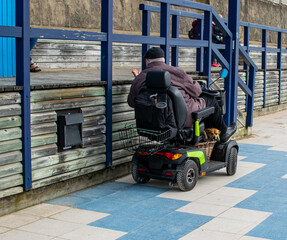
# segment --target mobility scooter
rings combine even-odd
[[[176,182],[180,190],[185,191],[192,190],[196,184],[198,177],[225,167],[228,175],[235,175],[237,164],[238,145],[236,141],[231,140],[223,144],[218,138],[212,139],[206,137],[205,131],[205,127],[203,119],[214,113],[214,107],[209,107],[193,113],[192,116],[194,124],[193,128],[184,128],[187,114],[187,107],[183,97],[179,90],[171,85],[170,76],[168,72],[158,71],[151,71],[147,73],[146,82],[146,86],[142,89],[137,97],[135,107],[136,126],[126,126],[121,132],[121,139],[124,146],[134,152],[132,163],[132,176],[135,181],[140,184],[146,183],[151,179],[159,179],[168,181],[171,188]],[[205,93],[215,95],[222,107],[222,114],[224,114],[224,104],[225,100],[224,91],[207,90],[205,87]],[[226,71],[221,72],[221,77],[227,77],[222,75],[227,75]]]

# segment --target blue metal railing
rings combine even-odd
[[[277,53],[277,68],[279,71],[279,89],[278,104],[281,104],[281,81],[282,75],[281,77],[282,71],[282,53],[287,53],[287,49],[282,48],[282,37],[284,33],[287,33],[286,29],[277,28],[273,27],[250,23],[245,22],[241,22],[240,25],[244,27],[244,47],[242,47],[242,51],[245,50],[248,54],[250,51],[254,51],[261,52],[262,54],[262,60],[261,69],[263,69],[264,73],[264,88],[263,103],[263,107],[267,106],[266,105],[266,81],[267,59],[267,53],[270,52]],[[261,47],[251,46],[250,47],[250,42],[249,38],[250,28],[261,29],[262,31],[262,43]],[[267,44],[267,35],[268,31],[271,32],[277,32],[277,47],[268,47]],[[245,68],[247,68],[246,65]]]
[[[31,169],[30,98],[29,46],[30,38],[75,40],[96,41],[101,42],[101,80],[106,82],[106,166],[112,165],[112,43],[116,42],[135,43],[140,43],[143,47],[143,52],[145,52],[149,45],[160,45],[165,51],[165,55],[166,63],[169,63],[169,53],[172,48],[172,65],[177,66],[178,62],[178,47],[193,47],[197,48],[197,68],[203,71],[204,75],[208,76],[208,84],[210,83],[211,69],[211,56],[213,53],[222,65],[229,70],[229,74],[225,81],[225,88],[227,95],[227,107],[226,122],[236,121],[236,106],[238,75],[237,70],[238,60],[233,50],[233,43],[239,40],[233,37],[237,36],[239,29],[237,20],[231,24],[236,25],[235,30],[231,31],[211,6],[199,3],[182,0],[148,0],[160,3],[160,8],[148,10],[149,6],[141,6],[143,13],[143,23],[142,36],[125,34],[117,34],[113,33],[113,0],[101,0],[101,32],[61,30],[52,29],[30,28],[30,0],[16,0],[16,27],[0,26],[0,36],[16,38],[17,61],[16,80],[16,84],[24,87],[21,93],[22,99],[22,126],[24,181],[24,189],[28,190],[32,188]],[[199,18],[201,22],[198,27],[198,36],[197,40],[179,39],[179,16],[185,16]],[[253,109],[253,91],[254,85],[255,67],[244,50],[243,53],[246,62],[250,67],[251,71],[249,85],[246,85],[243,81],[239,83],[246,93],[250,95],[250,100],[248,105],[248,109]],[[160,37],[150,36],[150,11],[156,11],[160,12]],[[212,44],[212,20],[218,25],[225,34],[224,43],[223,45]],[[204,11],[204,15],[179,11],[171,9],[171,5]],[[252,112],[248,112],[250,121],[248,126],[252,126]],[[230,0],[229,4],[240,3],[239,0]],[[170,16],[172,16],[172,29],[170,32]],[[237,6],[235,15],[239,17],[239,10]],[[223,56],[219,51],[219,49],[225,49]]]
[[[233,57],[234,62],[232,62],[232,46],[233,36],[227,25],[228,21],[221,18],[211,7],[211,10],[201,14],[177,10],[170,10],[170,15],[172,15],[172,37],[171,42],[179,37],[178,31],[179,25],[179,16],[191,18],[195,18],[198,20],[197,27],[197,40],[186,40],[191,42],[188,46],[197,47],[197,54],[196,69],[208,77],[207,84],[210,85],[211,65],[211,54],[214,54],[222,66],[232,72],[225,81],[225,88],[227,95],[227,101],[226,105],[228,114],[225,115],[225,119],[228,125],[231,121],[236,121],[237,113],[236,105],[237,107],[237,86],[239,85],[247,96],[247,126],[252,126],[253,110],[253,98],[255,75],[255,71],[258,71],[257,67],[245,51],[243,51],[239,44],[239,39],[236,40],[237,44],[234,44],[242,56],[246,65],[251,67],[248,68],[248,80],[246,85],[238,75],[238,55]],[[142,35],[146,36],[150,36],[150,12],[162,12],[160,7],[145,4],[141,4],[139,9],[143,11],[143,30]],[[221,30],[225,36],[224,39],[225,44],[218,44],[212,43],[211,29],[212,20],[221,28]],[[178,47],[183,45],[177,44],[172,47],[172,58],[171,63],[174,67],[178,65]],[[207,9],[201,5],[203,4],[189,2],[184,5],[186,8],[187,6],[201,10]],[[143,44],[142,51],[144,55],[149,46],[148,44]],[[167,1],[172,3],[175,5],[182,6],[180,1]],[[220,51],[220,49],[225,50],[223,56]],[[210,30],[203,32],[203,27]],[[143,60],[142,65],[144,69],[145,65]],[[204,24],[203,19],[207,19]],[[239,32],[239,27],[235,30]],[[203,58],[205,62],[203,66]],[[233,8],[236,11],[239,9]],[[237,15],[234,12],[232,15]],[[166,60],[168,64],[170,61]]]

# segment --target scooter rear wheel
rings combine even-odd
[[[196,163],[192,160],[187,160],[181,166],[180,165],[181,171],[178,172],[176,177],[178,186],[180,190],[184,191],[188,191],[193,189],[197,182],[198,178],[198,167]]]
[[[143,184],[149,182],[150,178],[145,176],[141,176],[138,170],[138,163],[136,159],[133,159],[132,166],[132,176],[135,182],[139,184]]]

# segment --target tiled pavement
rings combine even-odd
[[[136,185],[130,176],[85,190],[5,216],[0,218],[0,240],[60,240],[119,239],[123,240],[142,239],[159,240],[174,239],[211,240],[238,239],[245,240],[268,239],[287,239],[287,111],[284,111],[254,119],[253,136],[238,141],[240,147],[238,169],[234,176],[227,176],[224,169],[200,178],[195,188],[188,192],[181,192],[176,188],[169,190],[167,182],[153,180],[147,185]]]

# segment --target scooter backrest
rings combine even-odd
[[[167,91],[168,94],[172,101],[173,105],[173,109],[177,126],[178,130],[182,130],[184,127],[186,121],[187,113],[187,107],[184,99],[181,93],[176,87],[172,86],[170,86]]]
[[[149,71],[146,76],[146,85],[148,88],[155,89],[167,89],[171,84],[171,80],[170,75],[168,71]]]
[[[171,79],[170,75],[168,71],[151,71],[147,73],[146,80],[146,86],[151,89],[167,89],[167,93],[171,99],[173,106],[173,110],[178,130],[179,130],[183,129],[186,121],[187,113],[187,107],[183,97],[179,90],[175,87],[171,86]]]

